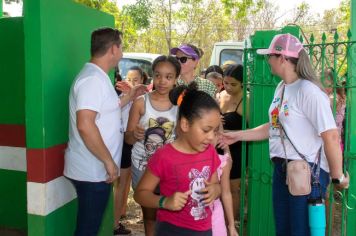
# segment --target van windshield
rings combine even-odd
[[[147,72],[149,77],[152,77],[152,67],[151,69],[152,63],[150,62],[145,60],[139,59],[126,58],[122,58],[119,63],[119,66],[120,74],[123,80],[127,79],[126,78],[127,73],[130,68],[134,66],[138,66],[142,68],[145,72]]]
[[[223,49],[220,54],[220,66],[224,64],[227,61],[231,61],[229,60],[236,62],[238,64],[243,64],[242,62],[243,50],[239,49]]]

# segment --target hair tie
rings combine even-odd
[[[180,107],[181,104],[185,95],[186,91],[185,89],[178,97],[177,102],[178,107]]]

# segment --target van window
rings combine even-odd
[[[126,58],[122,58],[119,63],[120,74],[123,80],[127,79],[126,78],[127,73],[130,68],[134,66],[138,66],[142,68],[145,72],[147,72],[149,77],[152,77],[152,63],[148,61],[139,59]]]
[[[220,66],[224,64],[224,62],[230,60],[234,61],[238,64],[242,64],[242,62],[243,50],[239,49],[223,49],[220,53]]]

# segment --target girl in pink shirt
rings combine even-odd
[[[220,182],[221,188],[221,198],[216,199],[211,206],[212,212],[212,236],[238,236],[238,234],[235,227],[234,220],[233,208],[232,197],[230,186],[230,173],[232,166],[232,159],[229,150],[228,146],[223,149],[224,154],[219,156],[221,163],[217,170],[218,176]]]
[[[212,236],[212,226],[211,211],[209,204],[219,196],[221,191],[218,181],[217,171],[220,161],[215,149],[211,144],[214,140],[219,130],[220,120],[220,112],[218,104],[211,96],[204,92],[196,89],[197,85],[193,82],[188,87],[184,86],[180,86],[171,91],[170,98],[173,104],[177,104],[179,107],[177,126],[177,134],[178,138],[171,144],[167,144],[155,152],[149,161],[148,166],[135,191],[134,198],[140,205],[151,208],[159,208],[157,215],[156,231],[155,235],[159,236],[164,235],[177,236],[185,235]],[[153,192],[159,183],[160,189],[160,195],[157,195]]]

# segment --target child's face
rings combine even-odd
[[[194,120],[193,119],[193,123],[189,124],[189,127],[183,129],[187,143],[193,151],[198,152],[203,152],[209,145],[213,143],[217,136],[219,129],[220,121],[220,115],[219,111],[214,109],[215,110],[208,110],[202,111],[201,117]]]
[[[176,72],[175,68],[171,63],[167,62],[160,62],[155,68],[153,74],[153,81],[154,87],[157,92],[161,94],[168,94],[169,92],[174,86],[176,82]]]
[[[143,82],[143,79],[141,75],[138,70],[129,70],[126,77],[126,80],[134,86],[140,84],[144,83]]]
[[[242,85],[240,81],[237,80],[232,77],[228,76],[225,76],[224,79],[223,84],[226,91],[229,95],[233,95],[239,93],[242,89],[241,85]]]
[[[213,82],[216,88],[218,93],[220,92],[223,87],[223,83],[222,79],[218,78],[208,77],[207,79],[212,82]]]

